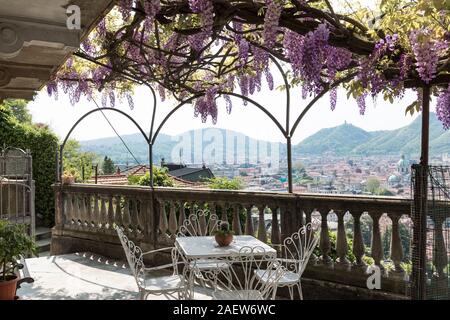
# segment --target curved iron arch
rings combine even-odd
[[[130,120],[139,130],[143,136],[148,145],[149,143],[149,139],[146,134],[137,122],[129,115],[123,111],[118,109],[107,107],[100,107],[102,108],[97,108],[89,111],[79,118],[71,128],[60,146],[59,155],[59,167],[57,171],[57,177],[58,181],[60,181],[63,168],[63,154],[64,148],[70,136],[73,131],[85,118],[94,113],[105,110],[109,110],[117,112],[121,114]]]
[[[332,89],[347,81],[351,80],[356,74],[357,73],[352,73],[347,76],[327,86],[317,95],[312,99],[298,117],[290,130],[290,136],[292,137],[294,134],[300,122],[304,117],[309,110],[314,106],[314,104],[328,92]]]
[[[276,125],[280,130],[286,138],[287,132],[281,125],[275,117],[265,108],[260,104],[252,99],[237,93],[222,91],[218,91],[218,95],[219,94],[234,96],[240,98],[249,102],[265,113]],[[155,133],[150,142],[152,144],[154,144],[157,137],[160,131],[164,125],[175,112],[185,105],[200,97],[205,96],[202,94],[197,94],[181,102],[174,108],[170,111],[162,121],[155,132]]]

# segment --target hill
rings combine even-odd
[[[293,147],[293,156],[318,155],[329,153],[340,156],[345,155],[363,156],[368,155],[393,155],[406,154],[413,156],[420,154],[421,132],[421,115],[407,126],[394,130],[368,132],[356,126],[346,123],[335,127],[322,129]],[[213,162],[220,163],[226,159],[229,164],[231,159],[248,159],[257,144],[264,146],[271,144],[266,141],[253,139],[241,133],[229,130],[214,128],[207,128],[196,130],[192,130],[177,136],[172,136],[164,134],[159,134],[154,147],[154,160],[157,164],[163,157],[168,161],[175,161],[179,159],[172,159],[172,153],[181,143],[184,147],[184,158],[194,159],[195,163],[205,162],[209,163]],[[95,152],[101,156],[108,155],[117,163],[135,162],[117,137],[81,141],[83,150]],[[430,155],[439,155],[443,153],[450,153],[450,131],[444,131],[440,122],[434,113],[430,113]],[[141,134],[123,135],[124,140],[140,162],[148,162],[148,146]],[[285,159],[286,151],[285,144],[280,143],[278,146],[281,159]],[[208,159],[195,158],[193,153],[213,157],[215,161],[208,161]],[[227,140],[231,142],[230,146],[227,145]],[[178,158],[177,152],[173,157]],[[195,152],[202,149],[201,153]]]
[[[226,160],[227,164],[236,161],[242,162],[252,156],[251,150],[256,150],[256,145],[270,149],[271,142],[254,139],[241,133],[230,130],[214,128],[206,128],[204,129],[192,130],[176,136],[172,136],[164,134],[159,134],[153,149],[153,160],[158,164],[163,157],[168,161],[178,162],[179,153],[178,148],[183,148],[181,155],[184,158],[191,159],[195,163],[207,162],[222,163]],[[134,163],[134,160],[118,137],[103,138],[80,142],[83,150],[97,153],[101,156],[108,155],[116,163]],[[139,132],[138,134],[124,135],[122,138],[136,157],[142,163],[148,161],[148,147],[145,140]],[[284,157],[286,152],[282,144],[277,144],[282,157]],[[209,159],[202,159],[203,155]],[[189,163],[192,161],[185,161]]]
[[[329,152],[339,155],[377,155],[400,154],[418,155],[420,153],[421,135],[421,123],[422,119],[420,115],[412,123],[407,126],[394,130],[371,132],[367,132],[357,127],[347,124],[331,128],[323,129],[303,141],[295,147],[295,150],[304,154],[320,154],[324,152]],[[437,118],[436,114],[430,113],[430,155],[436,155],[446,153],[450,153],[450,131],[444,131],[441,123]]]

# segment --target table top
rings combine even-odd
[[[192,259],[205,258],[226,258],[237,254],[242,247],[259,247],[263,248],[266,254],[276,256],[276,250],[252,236],[246,235],[238,236],[233,236],[233,241],[228,247],[219,247],[215,241],[213,236],[185,237],[177,237],[175,242],[185,256]]]

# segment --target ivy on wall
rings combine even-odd
[[[45,125],[21,123],[13,116],[11,111],[0,104],[0,147],[4,145],[24,149],[30,149],[33,160],[33,175],[35,182],[36,189],[35,202],[35,210],[36,214],[42,215],[44,224],[48,226],[52,226],[54,222],[54,194],[51,186],[55,179],[56,160],[55,156],[58,149],[58,137]]]

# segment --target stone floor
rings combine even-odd
[[[26,259],[27,272],[34,279],[34,283],[30,284],[23,283],[17,291],[18,299],[29,300],[47,300],[82,299],[115,300],[138,299],[138,289],[135,281],[128,268],[124,262],[114,261],[92,253],[76,253],[64,255],[34,258]],[[208,300],[212,299],[210,290],[199,287],[195,289],[194,299],[201,300]],[[176,299],[176,295],[162,295],[160,296],[149,296],[148,299],[153,300],[159,300]]]

